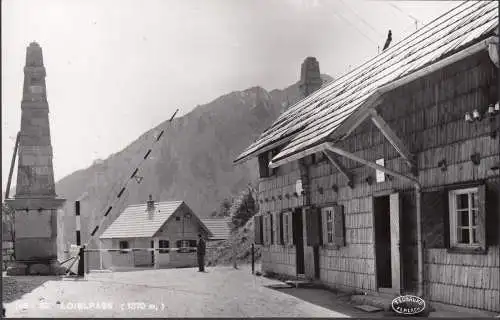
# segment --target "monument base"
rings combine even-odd
[[[7,276],[39,276],[62,275],[66,274],[67,269],[60,264],[56,259],[51,261],[17,261],[11,266],[7,268]]]

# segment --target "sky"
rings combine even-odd
[[[392,30],[393,44],[459,4],[459,1],[278,0],[2,0],[1,4],[2,104],[2,190],[5,190],[16,134],[20,130],[22,87],[26,48],[34,40],[42,47],[47,76],[46,80],[52,145],[54,152],[53,162],[56,181],[75,171],[89,167],[97,159],[103,159],[121,150],[143,133],[166,120],[179,108],[178,117],[229,92],[260,86],[267,90],[282,89],[296,82],[300,76],[300,65],[307,56],[315,56],[319,61],[321,72],[336,78],[375,56],[384,45],[388,30]],[[18,163],[12,180],[14,186]]]

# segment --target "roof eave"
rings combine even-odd
[[[238,165],[243,163],[255,157],[259,154],[266,152],[289,142],[298,134],[296,133],[280,139],[272,143],[268,144],[264,147],[259,148],[252,152],[242,157],[241,156],[241,155],[233,161],[233,165]]]
[[[366,118],[369,109],[375,107],[380,103],[382,95],[428,74],[459,61],[466,57],[471,56],[483,50],[488,50],[490,44],[495,44],[499,42],[496,36],[490,36],[454,54],[439,60],[429,65],[407,75],[401,78],[391,82],[377,89],[359,109],[345,120],[338,129],[328,136],[331,139],[344,139],[358,127]],[[269,163],[269,167],[275,168],[318,152],[322,152],[324,148],[321,143],[325,141],[322,140],[315,144],[314,146],[302,149],[280,158],[276,157]]]

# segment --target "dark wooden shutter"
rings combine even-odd
[[[345,245],[344,221],[344,215],[343,206],[337,205],[332,209],[334,210],[333,215],[333,220],[334,244],[340,247]]]
[[[487,229],[486,222],[486,186],[481,184],[478,188],[478,203],[479,207],[478,218],[478,225],[476,233],[478,240],[481,249],[486,250],[486,227]]]
[[[498,230],[500,223],[500,179],[499,179],[488,182],[486,189],[486,201],[487,205],[486,210],[486,246],[495,245],[500,245],[500,233]]]
[[[274,228],[273,214],[271,213],[270,212],[269,217],[270,226],[269,229],[270,235],[269,240],[270,238],[270,244],[272,245],[274,242],[274,236],[273,232]]]
[[[450,230],[448,205],[449,199],[447,191],[443,190],[442,191],[428,192],[421,193],[421,203],[422,229],[425,248],[448,248],[450,242],[449,238]]]
[[[307,244],[309,246],[316,246],[321,244],[321,227],[320,220],[321,212],[319,208],[313,208],[306,211],[307,215],[306,216]]]
[[[279,224],[278,222],[279,230],[279,244],[283,245],[285,244],[283,231],[284,227],[283,222],[283,212],[279,212],[281,213],[278,213],[279,219]]]
[[[254,216],[254,240],[255,244],[259,244],[262,245],[263,243],[263,235],[262,216],[260,215],[256,216]]]

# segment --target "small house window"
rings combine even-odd
[[[322,232],[323,244],[328,246],[333,245],[337,247],[345,246],[345,237],[344,216],[343,207],[339,205],[336,205],[332,207],[326,207],[321,209]]]
[[[277,174],[278,169],[276,168],[271,168],[270,169],[269,164],[273,158],[275,156],[279,153],[280,149],[277,148],[270,151],[265,152],[259,155],[258,159],[259,165],[260,178],[264,178],[273,176]]]
[[[381,171],[377,170],[376,171],[376,181],[377,183],[384,182],[385,180],[385,173]],[[384,158],[383,158],[376,160],[376,164],[380,165],[381,166],[385,166],[385,162]]]
[[[333,208],[329,207],[327,208],[323,208],[322,211],[324,211],[324,214],[326,218],[325,220],[326,226],[326,243],[329,244],[333,243]]]
[[[272,214],[269,213],[264,216],[264,245],[271,245],[273,242],[273,231]]]
[[[169,253],[169,241],[167,240],[159,240],[159,253]]]
[[[183,253],[196,251],[196,240],[179,240],[176,242],[178,249],[179,247],[179,252],[183,252]]]
[[[129,242],[127,241],[121,241],[120,240],[119,245],[120,250],[124,250],[122,251],[119,252],[121,253],[128,253],[128,251],[124,251],[127,249],[129,249]]]
[[[178,216],[176,216],[175,219],[176,221],[180,221],[180,217]]]
[[[481,229],[485,226],[480,225],[479,221],[480,207],[480,202],[478,188],[474,188],[454,190],[449,192],[450,224],[450,241],[451,246],[460,247],[480,247],[480,242],[479,233],[484,231]]]
[[[283,239],[285,244],[288,244],[289,236],[288,232],[289,226],[289,215],[288,213],[284,213],[283,216]]]

